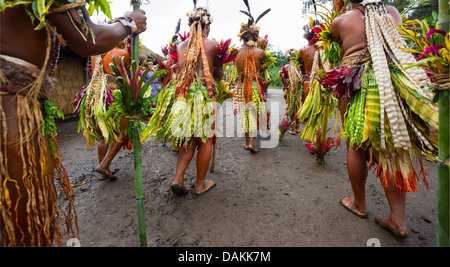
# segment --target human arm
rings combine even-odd
[[[112,49],[127,36],[127,31],[120,21],[112,24],[104,25],[96,24],[91,21],[86,9],[82,6],[82,11],[87,24],[92,30],[95,37],[95,42],[90,33],[84,39],[82,35],[74,25],[67,12],[55,13],[48,15],[48,19],[53,27],[55,26],[69,47],[76,53],[82,56],[86,56],[104,53]],[[132,18],[136,24],[136,30],[133,34],[138,34],[146,30],[146,18],[144,10],[137,10],[126,14],[126,15]]]

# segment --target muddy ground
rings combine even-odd
[[[362,219],[350,213],[340,205],[339,201],[343,196],[352,194],[345,163],[345,145],[341,146],[328,154],[325,165],[317,165],[314,155],[306,151],[305,144],[298,136],[287,135],[276,147],[261,149],[259,153],[253,154],[243,149],[244,137],[218,138],[215,171],[206,176],[216,182],[216,186],[206,194],[196,197],[193,189],[185,196],[175,196],[168,190],[174,175],[177,153],[171,151],[169,144],[165,145],[159,141],[145,143],[142,148],[143,182],[144,191],[148,246],[223,247],[302,247],[307,246],[318,247],[365,246],[370,238],[377,238],[382,246],[408,247],[435,246],[436,213],[437,165],[425,160],[430,189],[421,184],[418,192],[408,193],[406,205],[409,239],[399,240],[383,229],[374,221],[375,217],[388,217],[389,207],[378,178],[370,172],[367,183],[367,202],[369,214],[368,219]],[[96,147],[87,148],[84,136],[76,132],[77,120],[58,124],[58,136],[63,162],[74,184],[85,184],[74,187],[81,245],[85,247],[113,246],[126,247],[139,246],[132,151],[121,150],[111,165],[111,169],[119,168],[117,181],[99,181],[97,172],[92,171],[98,164]],[[194,185],[196,174],[195,160],[193,160],[185,176],[185,185]],[[280,90],[270,90],[269,101],[280,103],[280,109],[284,110],[285,106]],[[226,119],[233,116],[225,115]]]

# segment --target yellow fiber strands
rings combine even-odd
[[[254,83],[251,89],[251,97],[252,95],[251,101],[244,105],[244,101],[243,97],[239,102],[240,103],[239,108],[239,113],[241,118],[241,122],[243,127],[243,131],[246,133],[256,133],[259,127],[259,122],[260,114],[266,115],[265,105],[264,101],[261,100],[257,86]]]
[[[0,107],[0,145],[1,149],[0,158],[0,216],[5,246],[27,245],[32,246],[51,246],[55,244],[59,246],[63,246],[63,238],[79,238],[74,230],[73,225],[77,228],[74,202],[74,196],[68,176],[61,162],[59,154],[59,147],[53,157],[50,151],[47,139],[44,135],[41,128],[43,121],[40,105],[36,105],[25,96],[18,94],[14,96],[17,118],[7,118],[4,110]],[[61,192],[68,203],[63,209],[57,198],[57,191]],[[5,93],[0,93],[0,104],[2,100]],[[18,129],[13,129],[7,125],[16,125]],[[22,175],[16,173],[21,169]]]

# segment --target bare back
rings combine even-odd
[[[239,50],[235,60],[236,65],[238,73],[242,74],[244,70],[244,65],[248,50],[253,49],[256,65],[256,69],[257,73],[260,73],[262,68],[262,63],[265,57],[265,51],[256,47],[249,47],[245,45],[243,45]]]
[[[340,16],[333,21],[331,27],[331,32],[332,40],[337,42],[341,45],[342,51],[342,57],[343,57],[361,52],[367,45],[366,33],[365,28],[364,7],[352,4],[352,10]],[[400,24],[402,22],[401,17],[398,11],[395,7],[390,6],[386,6],[387,10],[393,18],[396,25]]]
[[[315,52],[317,51],[317,47],[316,46],[312,44],[309,44],[299,50],[300,56],[303,62],[301,69],[302,75],[308,75],[311,73],[312,65],[313,65]]]
[[[0,34],[0,54],[22,59],[39,67],[42,67],[45,57],[45,51],[47,36],[46,30],[37,31],[33,30],[36,25],[33,26],[30,22],[30,20],[23,7],[19,6],[20,7],[8,8],[3,12],[0,12],[0,23],[1,27]]]
[[[211,74],[214,74],[215,69],[218,65],[218,58],[217,56],[219,52],[218,44],[216,41],[210,40],[203,36],[203,41],[205,49],[206,55],[210,70]],[[185,55],[189,42],[189,38],[177,46],[178,60],[178,73],[181,73],[181,70],[185,68],[185,59],[186,61]],[[197,73],[199,77],[206,77],[203,66],[203,62],[200,55],[197,68]]]

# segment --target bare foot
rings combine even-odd
[[[391,220],[391,218],[387,219],[383,219],[375,218],[375,221],[383,228],[393,233],[397,238],[404,239],[408,238],[408,233],[406,229],[403,229],[402,231],[401,227]]]
[[[175,195],[184,195],[188,193],[190,191],[182,184],[171,184],[170,188]]]
[[[102,174],[99,172],[100,173],[99,180],[102,181],[108,179],[109,179],[106,175]],[[112,175],[113,174],[114,174],[118,171],[120,170],[118,169],[114,169],[116,170],[110,171]],[[115,175],[114,178],[115,176],[117,180],[117,178]]]
[[[252,153],[256,153],[259,151],[257,149],[250,145],[248,147],[248,151],[249,149]]]
[[[215,183],[211,180],[205,180],[203,184],[204,185],[197,185],[196,188],[195,195],[198,196],[202,195],[203,194],[208,191],[215,186]]]
[[[368,218],[367,213],[364,209],[364,211],[359,211],[354,202],[354,198],[348,197],[344,197],[340,202],[344,207],[356,215],[361,218]]]
[[[119,170],[117,169],[113,171],[109,170],[108,168],[104,169],[100,167],[98,167],[94,170],[97,172],[101,174],[99,178],[99,180],[104,180],[108,179],[113,180],[117,180],[117,178],[114,174]]]

